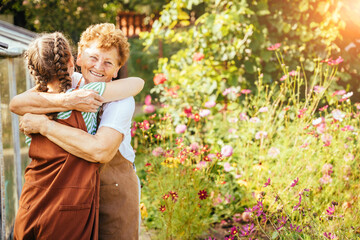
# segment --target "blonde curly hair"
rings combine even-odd
[[[123,66],[129,58],[130,52],[130,48],[129,50],[130,45],[127,38],[121,30],[116,28],[114,24],[108,23],[100,23],[102,24],[97,24],[89,26],[81,35],[80,40],[78,44],[78,53],[81,54],[85,48],[89,47],[93,41],[98,41],[98,46],[99,48],[107,50],[114,47],[118,50],[119,62],[119,66]]]

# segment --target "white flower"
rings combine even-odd
[[[353,94],[353,92],[349,92],[341,97],[343,98],[341,99],[346,99],[351,97]]]
[[[332,115],[334,119],[339,121],[341,122],[346,115],[346,114],[341,111],[337,109],[336,109],[332,111]]]

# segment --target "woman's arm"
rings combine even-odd
[[[109,82],[106,83],[106,87],[102,96],[105,100],[105,102],[108,102],[120,100],[128,97],[137,95],[143,88],[144,86],[144,80],[140,78],[136,77],[128,77],[130,78],[121,79]]]
[[[19,125],[21,131],[28,135],[34,133],[39,133],[47,138],[68,152],[74,155],[90,162],[106,163],[113,159],[123,139],[123,134],[109,127],[101,127],[94,136],[82,130],[64,125],[52,120],[49,120],[45,115],[25,114]]]
[[[38,92],[33,88],[12,98],[9,106],[11,111],[17,114],[22,116],[26,113],[43,114],[55,112],[59,112],[71,110],[76,110],[84,112],[96,112],[101,105],[104,101],[104,99],[94,91],[89,89],[80,89],[80,90],[67,93],[61,93],[57,94],[51,93]]]
[[[96,112],[98,108],[104,101],[104,99],[92,90],[86,89],[81,89],[77,91],[73,91],[68,93],[58,93],[60,94],[36,92],[33,88],[14,97],[10,103],[10,110],[19,115],[24,115],[25,113],[42,114],[72,110],[77,110],[83,112]],[[106,83],[106,88],[103,94],[105,98],[105,102],[120,100],[128,97],[137,95],[143,88],[145,82],[141,78],[135,77],[130,77]]]

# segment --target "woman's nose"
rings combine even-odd
[[[103,69],[103,65],[102,61],[97,61],[95,64],[95,68],[99,70]]]

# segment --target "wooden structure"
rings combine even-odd
[[[18,122],[18,116],[14,114],[10,113],[9,106],[10,99],[17,94],[24,91],[32,86],[31,79],[27,71],[25,63],[22,54],[32,40],[36,37],[35,33],[0,20],[0,107],[0,169],[1,191],[1,206],[0,239],[12,239],[12,229],[15,217],[18,207],[18,201],[22,188],[23,174],[24,168],[28,161],[27,153],[28,149],[24,142],[24,135],[19,133]]]
[[[150,31],[151,29],[152,22],[149,22],[149,24],[145,24],[145,20],[146,16],[147,15],[134,12],[119,12],[116,19],[116,24],[119,29],[121,29],[128,38],[135,38],[139,37],[139,33],[145,31]]]

